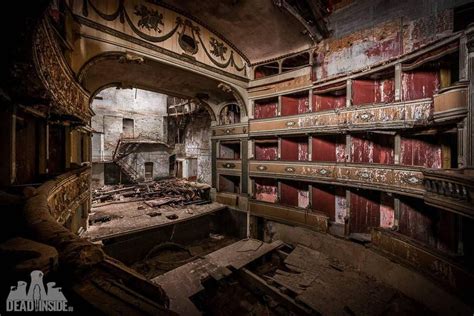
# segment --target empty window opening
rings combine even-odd
[[[279,72],[279,66],[277,62],[272,62],[274,63],[271,63],[259,66],[255,68],[255,79],[257,79],[269,76],[278,74]]]
[[[122,134],[123,138],[133,138],[134,136],[134,120],[132,119],[124,118],[123,121],[123,130]]]
[[[282,65],[282,72],[290,71],[293,70],[301,68],[305,66],[309,65],[309,53],[306,52],[295,56],[289,57],[283,60]]]
[[[153,162],[145,162],[145,181],[148,181],[153,180]]]

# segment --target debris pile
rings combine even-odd
[[[128,186],[122,185],[106,186],[93,191],[92,200],[94,204],[106,204],[121,203],[135,201],[145,201],[144,203],[150,207],[159,207],[164,205],[177,206],[181,206],[193,204],[205,204],[210,202],[210,185],[188,181],[181,179],[167,179],[158,181],[137,184]]]

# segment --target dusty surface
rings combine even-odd
[[[131,267],[149,279],[154,278],[164,273],[208,254],[238,241],[238,239],[234,237],[221,235],[217,235],[209,238],[195,240],[190,244],[186,246],[182,246],[174,243],[162,243],[151,249],[144,259],[136,262]]]
[[[271,243],[265,243],[258,240],[251,239],[239,241],[205,256],[166,273],[156,278],[151,281],[160,285],[166,292],[170,300],[170,309],[182,315],[201,315],[201,313],[189,298],[205,289],[201,283],[207,279],[219,280],[228,276],[232,272],[227,268],[239,269],[251,262],[281,246],[283,244],[279,241],[275,241]]]
[[[297,246],[282,262],[269,271],[260,274],[270,284],[279,288],[297,301],[324,315],[402,315],[421,314],[426,315],[431,313],[428,309],[403,295],[394,289],[337,260],[322,253],[303,246]]]
[[[208,204],[200,205],[189,205],[185,207],[173,207],[168,205],[164,205],[160,207],[151,207],[145,204],[145,201],[133,201],[131,202],[126,202],[93,207],[90,216],[90,221],[95,221],[83,236],[92,240],[97,240],[111,235],[148,228],[154,226],[165,225],[171,223],[214,212],[226,207],[222,204],[213,202]]]

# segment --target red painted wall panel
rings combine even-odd
[[[413,71],[409,72],[402,73],[402,99],[406,101],[419,99],[432,97],[434,93],[436,93],[439,88],[439,73],[436,71]]]
[[[357,163],[369,163],[392,164],[394,163],[394,137],[390,135],[369,134],[371,135],[353,135],[351,142],[351,161]]]
[[[394,79],[385,79],[383,80],[353,80],[352,85],[352,104],[357,105],[377,103],[387,103],[394,102]]]
[[[400,233],[439,250],[453,253],[457,253],[458,235],[458,228],[457,215],[453,213],[448,212],[425,205],[422,200],[404,197],[400,203],[400,212],[399,231]]]
[[[281,196],[280,203],[286,205],[297,207],[307,207],[308,203],[308,184],[303,182],[291,181],[281,181],[280,184]]]
[[[259,200],[260,201],[264,201],[274,203],[277,201],[277,192],[278,190],[277,181],[273,179],[260,178],[256,178],[255,181],[255,199]]]
[[[350,233],[370,233],[370,227],[380,227],[380,207],[379,203],[380,199],[380,192],[377,191],[361,190],[351,191],[350,208]]]
[[[442,168],[442,155],[441,146],[437,144],[437,140],[431,136],[420,137],[420,136],[416,138],[410,138],[402,137],[401,142],[401,147],[400,160],[401,164],[408,165],[422,166],[428,168]]]
[[[333,109],[338,108],[342,108],[346,106],[346,95],[336,96],[326,94],[324,95],[313,95],[313,102],[312,106],[313,108],[313,112],[314,112]]]
[[[281,116],[285,116],[292,115],[301,114],[309,112],[309,101],[308,96],[282,96],[281,99]]]
[[[277,160],[278,154],[278,144],[277,142],[267,143],[260,143],[256,142],[255,145],[255,159],[258,160]]]
[[[308,139],[305,137],[292,137],[290,138],[282,138],[281,145],[281,160],[292,161],[304,161],[308,160]]]
[[[312,141],[312,160],[315,161],[340,162],[344,162],[345,158],[345,144],[345,135],[319,135],[317,136],[313,136]]]
[[[265,118],[276,117],[277,115],[278,104],[275,100],[271,102],[255,102],[254,107],[254,118],[257,119],[261,119]]]
[[[236,176],[223,175],[219,175],[219,192],[223,192],[240,193],[240,177]]]
[[[335,206],[336,208],[335,199],[336,201],[335,192],[335,188],[322,185],[317,185],[313,184],[312,191],[312,209],[316,211],[321,212],[325,214],[333,221],[335,220]]]

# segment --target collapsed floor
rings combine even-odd
[[[188,315],[286,315],[290,314],[301,315],[366,315],[433,314],[430,310],[388,286],[379,282],[359,271],[319,252],[300,245],[293,248],[278,241],[269,244],[251,239],[237,242],[166,273],[151,280],[163,287],[169,296],[171,310]]]

